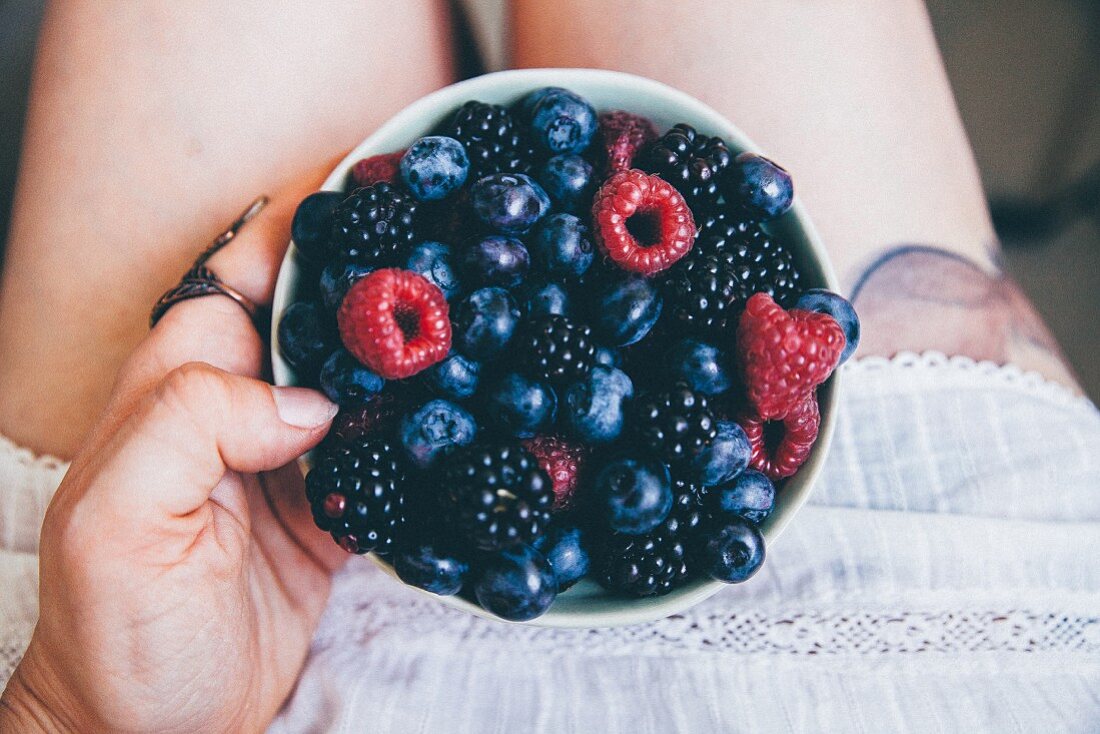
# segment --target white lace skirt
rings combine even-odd
[[[682,615],[649,625],[611,630],[546,630],[486,621],[449,609],[392,581],[363,559],[354,559],[339,576],[301,681],[272,731],[485,732],[701,732],[754,731],[1083,732],[1100,730],[1100,413],[1092,404],[1034,376],[1009,368],[928,353],[847,364],[846,391],[834,446],[815,494],[772,549],[763,570],[748,583],[728,589]],[[8,500],[0,508],[0,540],[33,551],[23,524],[36,528],[45,494],[30,494],[23,483],[56,484],[59,469],[21,456],[0,447],[0,487]],[[9,551],[2,558],[0,612],[0,671],[20,653],[33,618],[33,555]]]

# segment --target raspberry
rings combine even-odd
[[[346,348],[365,365],[386,379],[405,379],[442,360],[451,347],[451,330],[446,299],[440,290],[421,276],[412,272],[391,268],[374,271],[355,283],[344,298],[338,314],[340,334]]]
[[[774,481],[792,476],[808,457],[818,435],[820,420],[819,408],[815,392],[810,392],[780,420],[768,422],[757,414],[745,414],[737,421],[746,432],[752,448],[750,466]]]
[[[603,252],[621,268],[648,276],[667,269],[691,250],[696,233],[694,218],[684,199],[674,187],[659,177],[632,169],[614,174],[601,188],[593,201],[592,216],[596,238]]]
[[[606,157],[606,171],[611,174],[631,168],[632,162],[640,149],[657,138],[657,133],[653,123],[647,118],[620,109],[600,114],[598,120],[598,129]]]
[[[846,340],[841,327],[831,316],[798,309],[785,311],[766,294],[758,292],[748,300],[737,329],[737,347],[739,364],[749,402],[762,420],[781,419],[801,402],[820,384],[825,381],[837,365]]]
[[[524,448],[534,456],[539,465],[551,479],[554,498],[553,511],[565,511],[572,507],[574,494],[576,490],[579,471],[588,453],[584,446],[570,442],[558,436],[538,436],[521,442]]]
[[[351,178],[356,188],[369,186],[378,183],[394,184],[397,179],[400,161],[406,151],[402,150],[397,152],[376,155],[359,161],[354,165],[351,171]]]

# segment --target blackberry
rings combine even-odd
[[[551,480],[532,455],[517,443],[505,441],[498,443],[481,443],[459,449],[445,460],[441,481],[454,514],[458,531],[480,550],[493,551],[532,542],[544,533],[548,525],[554,498]]]
[[[654,452],[659,458],[675,466],[691,460],[704,450],[717,433],[717,424],[705,396],[692,390],[685,385],[680,384],[668,391],[643,397],[635,403],[632,418],[632,430],[637,442],[647,450]]]
[[[741,280],[732,254],[724,252],[693,257],[675,266],[665,283],[666,308],[675,326],[690,332],[711,332],[722,329],[737,316],[748,296]]]
[[[340,260],[378,267],[401,265],[416,239],[417,202],[412,196],[387,183],[377,183],[356,190],[335,208],[332,243],[333,255]]]
[[[326,444],[321,455],[306,478],[306,491],[316,526],[330,534],[344,549],[354,553],[389,552],[404,521],[405,499],[402,487],[404,476],[393,448],[387,441],[360,436],[350,441]]]
[[[718,181],[720,174],[731,165],[733,155],[721,137],[712,137],[699,134],[693,127],[680,123],[642,150],[634,165],[649,173],[654,173],[669,182],[680,191],[697,218],[717,208],[720,196]]]
[[[706,218],[702,223],[692,254],[695,258],[718,253],[727,254],[744,289],[745,298],[757,292],[766,292],[784,308],[791,308],[801,292],[799,284],[800,275],[790,251],[766,232],[758,222],[723,212]]]
[[[584,378],[595,364],[597,347],[593,341],[591,329],[588,325],[575,323],[565,316],[551,314],[535,319],[529,326],[524,350],[527,355],[529,369],[533,374],[558,386],[579,381]]]
[[[470,162],[469,182],[473,182],[484,176],[496,173],[529,173],[535,158],[532,142],[527,138],[509,110],[501,106],[472,100],[465,103],[458,109],[453,117],[441,130],[441,134],[455,138],[465,146]]]
[[[667,518],[653,530],[643,535],[613,533],[605,539],[599,551],[596,572],[596,577],[600,584],[611,590],[633,597],[657,596],[666,594],[690,580],[693,574],[691,566],[691,552],[692,537],[702,521],[701,509],[696,496],[697,488],[678,479],[673,485],[674,497],[673,506]]]

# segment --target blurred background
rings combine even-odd
[[[972,141],[1005,250],[1006,268],[1016,277],[1053,330],[1091,398],[1100,400],[1100,0],[927,0],[962,115]],[[37,27],[44,0],[0,0],[0,260],[3,254]],[[500,39],[482,37],[492,64],[500,58]],[[468,0],[498,6],[502,0]]]

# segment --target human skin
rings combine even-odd
[[[187,3],[61,0],[49,4],[39,42],[9,242],[0,293],[0,432],[22,446],[66,458],[72,456],[105,404],[118,369],[147,331],[149,310],[158,296],[175,282],[220,229],[260,193],[272,197],[263,225],[285,236],[296,202],[316,187],[338,159],[380,123],[412,101],[452,80],[448,14],[444,0],[393,3],[382,0],[291,2],[194,0]],[[237,287],[247,293],[270,282],[268,272],[248,273]]]
[[[1027,300],[1000,267],[1000,255],[974,159],[953,98],[924,5],[918,0],[825,0],[809,3],[778,3],[767,0],[595,3],[584,0],[515,0],[512,15],[512,57],[517,67],[603,67],[651,77],[693,94],[728,117],[793,174],[796,190],[811,214],[846,292],[854,294],[864,333],[858,355],[891,356],[901,351],[938,350],[1020,366],[1077,388],[1057,346]],[[917,244],[920,256],[905,247]]]

